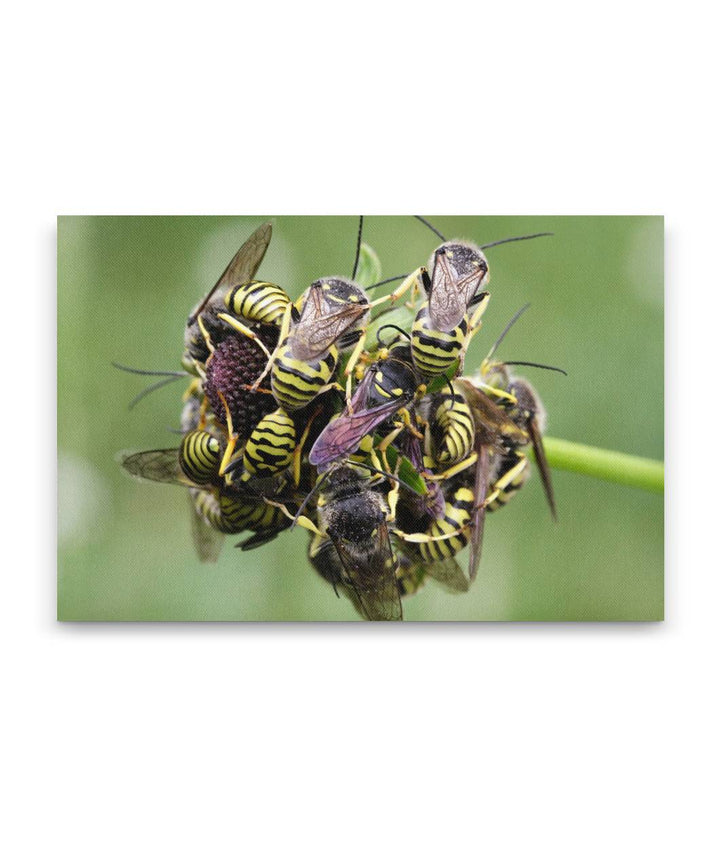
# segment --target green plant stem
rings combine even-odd
[[[605,480],[660,493],[664,492],[664,467],[663,462],[585,445],[552,437],[544,437],[544,446],[548,462],[551,467],[578,473]]]

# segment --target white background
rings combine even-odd
[[[6,379],[4,557],[2,580],[3,853],[456,853],[717,853],[717,630],[719,619],[716,500],[718,217],[717,49],[709,4],[616,3],[444,4],[409,3],[173,4],[18,3],[3,15],[2,256]],[[667,230],[667,621],[648,626],[59,626],[54,623],[55,447],[55,215],[84,213],[412,213],[665,214]],[[618,395],[633,395],[618,377]]]

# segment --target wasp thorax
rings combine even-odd
[[[226,421],[226,412],[218,390],[226,400],[235,430],[241,439],[246,439],[261,419],[278,406],[273,396],[263,392],[252,392],[248,389],[260,375],[266,366],[267,358],[263,351],[248,337],[228,337],[217,346],[206,367],[206,381],[204,389],[216,418],[224,425]],[[278,331],[276,327],[259,328],[257,334],[270,351],[277,343]]]
[[[525,378],[513,377],[507,387],[508,391],[517,399],[517,403],[513,409],[511,414],[521,427],[526,427],[531,420],[536,419],[540,433],[544,433],[546,425],[546,414],[545,409],[534,387]]]
[[[483,277],[488,273],[488,265],[486,257],[479,247],[471,243],[461,242],[449,242],[440,246],[431,257],[428,266],[432,272],[439,257],[443,257],[454,269],[457,275],[461,277],[470,275],[480,271]]]
[[[385,518],[380,499],[373,493],[367,490],[362,493],[349,496],[335,496],[331,504],[325,508],[324,514],[327,531],[332,537],[345,539],[357,543],[361,543],[372,539]]]
[[[324,300],[330,305],[335,304],[343,306],[348,304],[356,304],[360,305],[369,303],[368,297],[364,290],[359,286],[351,281],[342,277],[330,277],[315,281],[310,288],[319,288],[322,292]]]

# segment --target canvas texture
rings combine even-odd
[[[663,619],[663,219],[659,217],[429,216],[429,226],[413,216],[364,217],[358,255],[358,217],[59,217],[58,227],[58,619],[68,621],[649,621]],[[454,337],[463,346],[464,364],[433,368],[443,352],[456,355]],[[243,246],[236,274],[223,273]],[[404,284],[407,289],[394,300],[378,301]],[[351,353],[356,359],[347,384],[345,368]],[[494,353],[492,347],[525,304]],[[541,233],[545,236],[476,248]]]

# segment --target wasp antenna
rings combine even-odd
[[[418,215],[414,215],[415,219],[419,220],[422,223],[440,238],[444,243],[447,239],[440,233],[440,231],[431,224],[427,219],[422,217]]]
[[[507,243],[520,241],[549,236],[553,236],[554,233],[548,232],[536,233],[528,235],[511,237],[482,245],[479,247],[482,250]]]
[[[561,368],[549,365],[525,361],[503,361],[503,365],[520,366],[526,366],[549,370],[557,372],[567,376],[569,373]]]
[[[120,364],[113,361],[111,365],[120,370],[130,373],[149,376],[172,377],[190,376],[187,372],[179,371],[144,370],[131,367]]]
[[[507,324],[502,332],[491,348],[485,360],[490,360],[505,337],[511,328],[525,311],[529,308],[530,303],[527,303],[515,313]]]
[[[359,218],[359,224],[355,257],[351,279],[354,280],[358,270],[361,246],[362,238],[364,216],[363,218],[362,214]]]
[[[386,329],[393,329],[400,333],[408,339],[412,339],[409,333],[397,325],[389,323],[381,326],[377,331],[376,336],[377,340],[381,346],[381,347],[386,348],[387,346],[380,336],[381,332]]]
[[[368,291],[383,285],[393,282],[401,280],[406,279],[409,274],[402,274],[381,281],[367,287],[365,290]]]
[[[164,377],[160,380],[150,385],[143,390],[131,400],[128,406],[128,410],[131,410],[145,397],[156,390],[173,382],[184,375],[179,374],[168,377]]]

